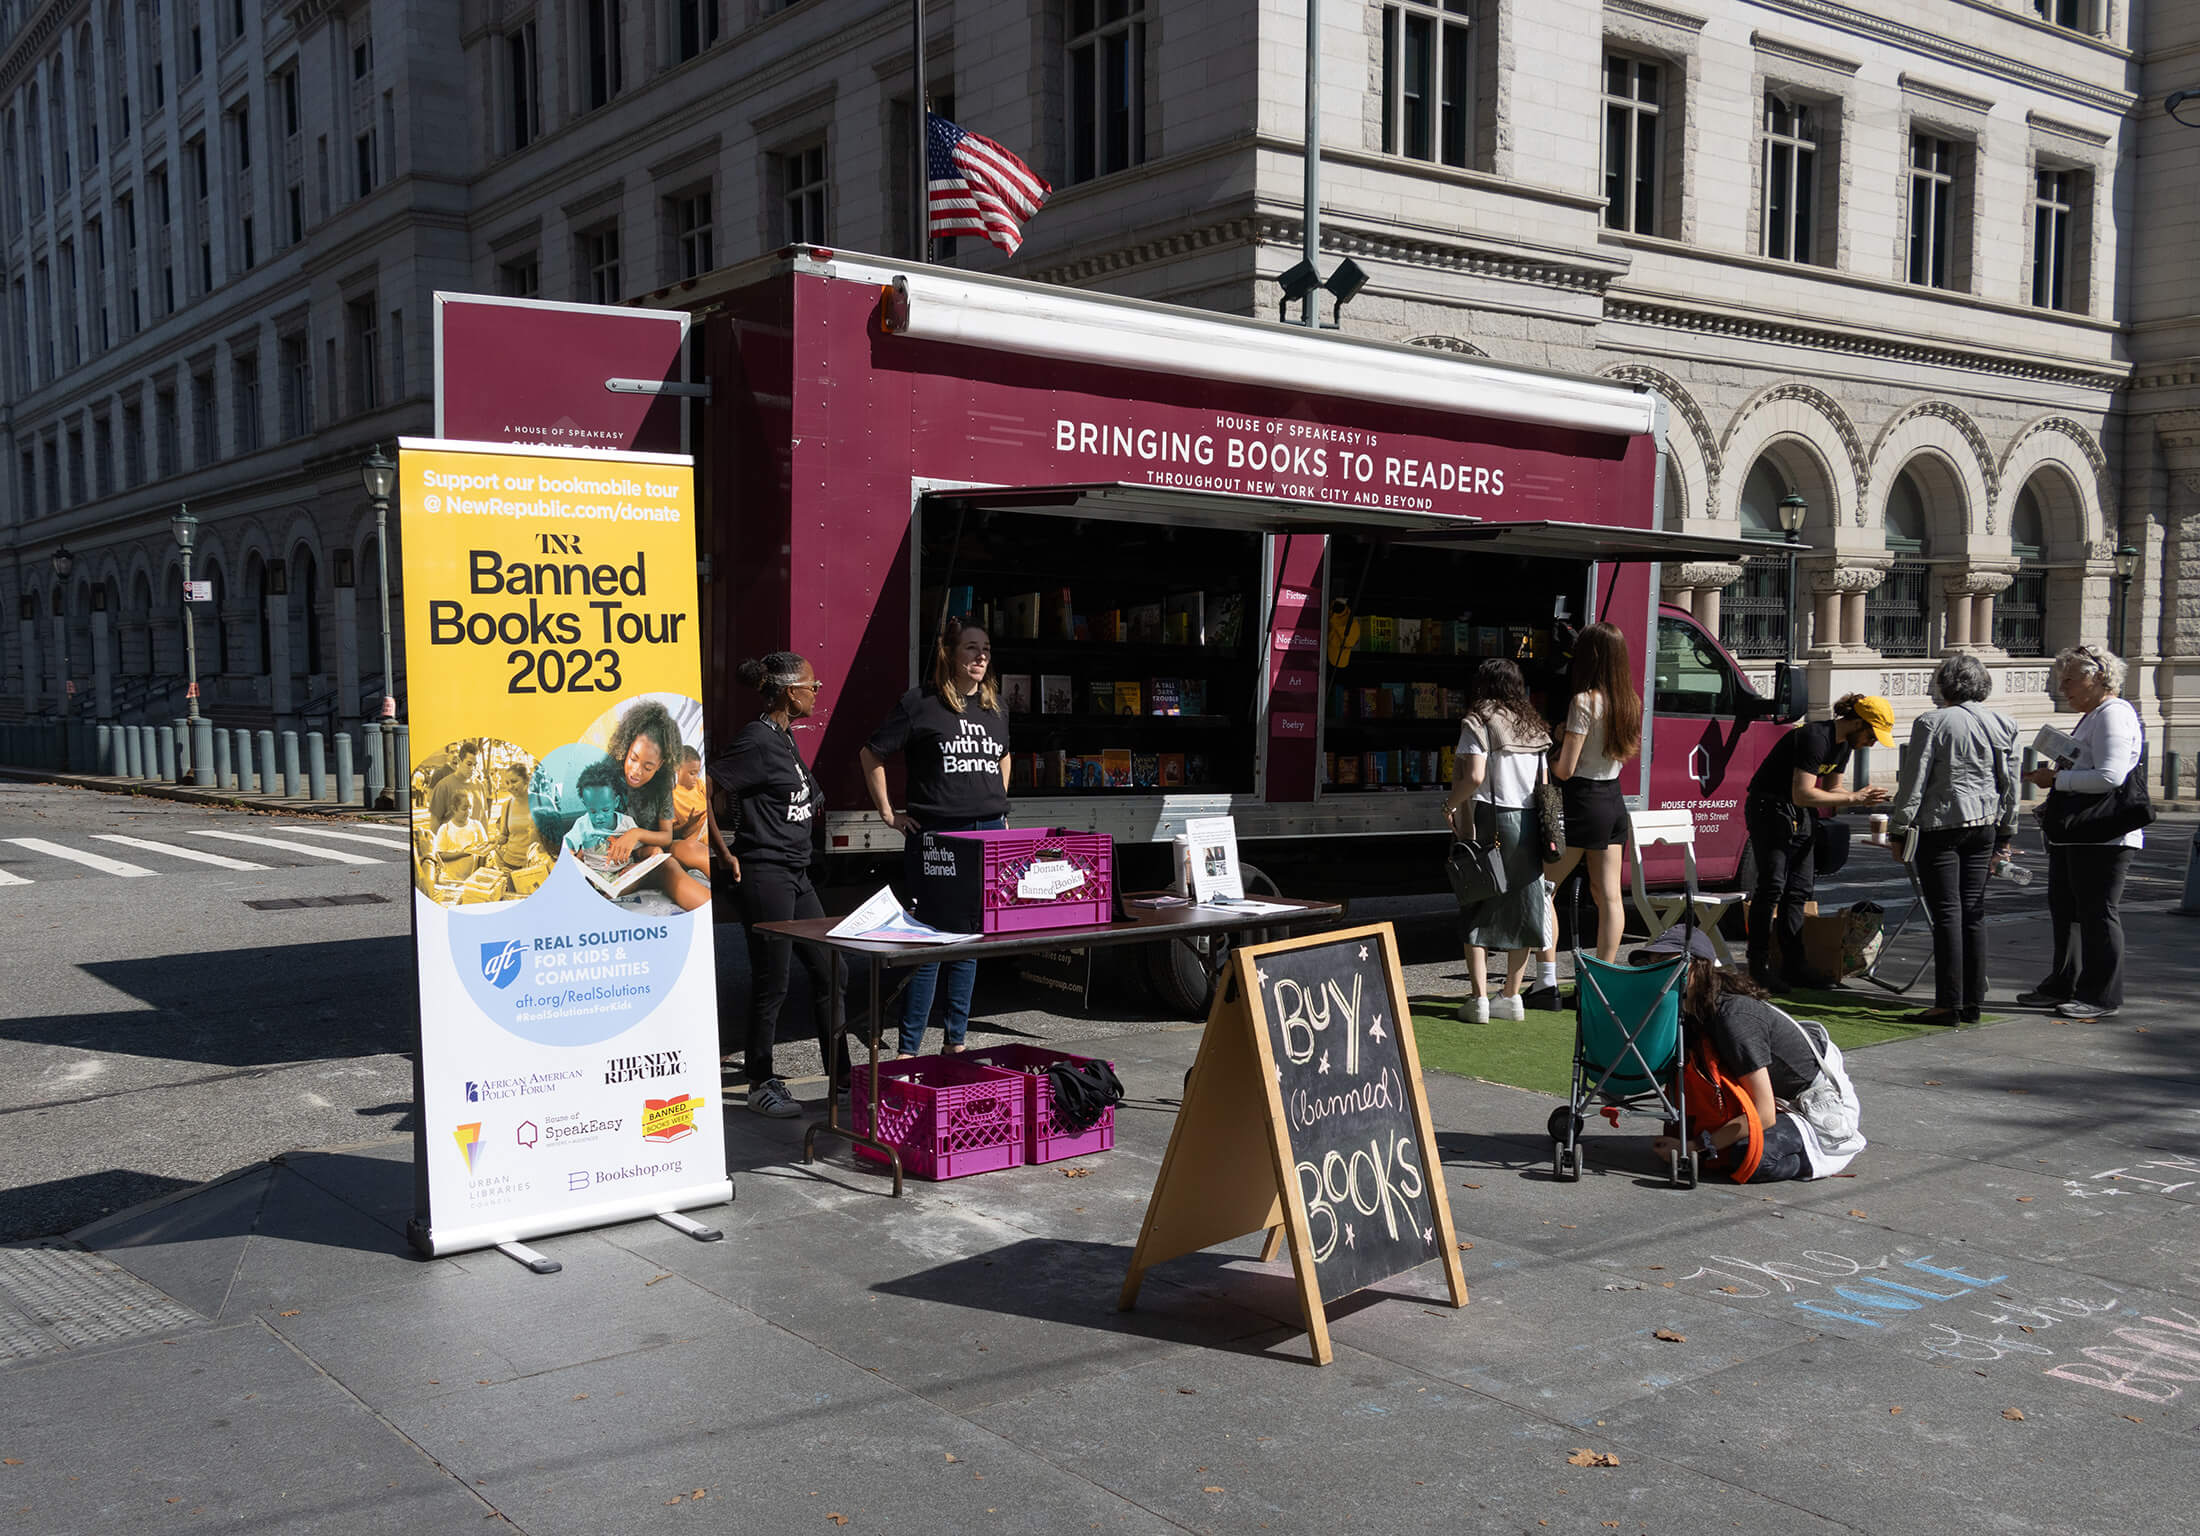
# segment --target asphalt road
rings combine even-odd
[[[410,1129],[413,987],[403,837],[365,823],[262,816],[47,785],[0,783],[0,1100],[0,1238],[64,1232],[105,1212],[227,1173],[294,1147],[363,1142]],[[258,908],[252,902],[349,897],[350,904]]]

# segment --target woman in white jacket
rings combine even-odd
[[[2105,843],[2050,843],[2049,848],[2049,905],[2053,936],[2053,967],[2048,977],[2016,1000],[2022,1005],[2054,1007],[2062,1017],[2085,1019],[2110,1017],[2120,1009],[2123,991],[2120,903],[2128,867],[2144,840],[2140,830]],[[2056,690],[2082,717],[2070,733],[2078,749],[2068,760],[2035,769],[2027,777],[2040,788],[2096,795],[2117,789],[2139,765],[2145,738],[2136,710],[2118,695],[2127,670],[2123,660],[2104,649],[2082,644],[2057,653],[2054,670]],[[2080,943],[2071,944],[2074,926]]]

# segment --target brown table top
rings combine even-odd
[[[832,917],[771,922],[757,925],[760,929],[876,961],[891,969],[959,960],[1173,938],[1185,938],[1289,925],[1311,919],[1341,916],[1346,910],[1341,902],[1261,896],[1260,901],[1291,908],[1288,912],[1245,913],[1225,907],[1192,905],[1164,908],[1127,907],[1129,919],[1105,923],[991,934],[952,944],[911,944],[832,936],[829,930],[844,918]],[[1125,903],[1164,893],[1131,893]]]

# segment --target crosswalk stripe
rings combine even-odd
[[[30,879],[0,869],[0,887],[5,887],[35,883]]]
[[[254,871],[267,869],[265,865],[193,848],[119,834],[94,834],[98,839],[143,850],[233,870]]]
[[[17,837],[5,840],[28,850],[84,865],[107,874],[125,877],[153,877],[155,871],[96,853],[41,839]]]
[[[354,842],[397,852],[408,852],[411,846],[410,841],[401,834],[391,833],[371,834],[330,828],[296,825],[287,825],[280,830]]]
[[[195,834],[291,852],[349,865],[376,865],[389,861],[356,854],[345,851],[288,840],[220,830],[194,829]]]

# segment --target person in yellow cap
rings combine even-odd
[[[1753,979],[1776,991],[1804,984],[1802,936],[1805,908],[1815,893],[1814,844],[1818,817],[1841,810],[1884,803],[1890,794],[1883,786],[1847,791],[1836,786],[1854,750],[1871,744],[1893,748],[1893,707],[1884,697],[1850,694],[1836,701],[1831,719],[1798,724],[1768,753],[1749,783],[1744,810],[1755,870],[1749,917],[1748,964]]]

